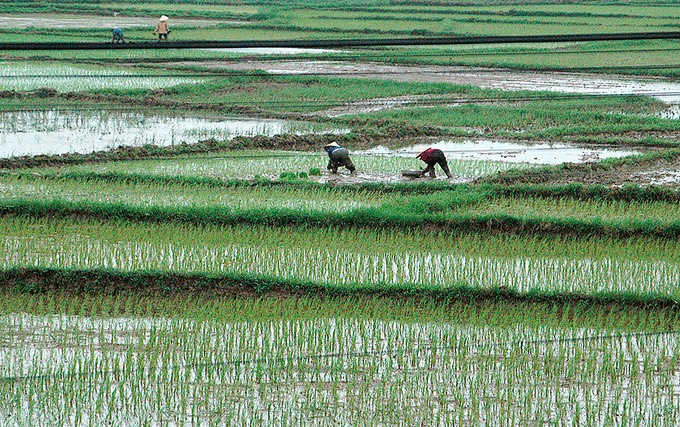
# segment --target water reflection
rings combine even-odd
[[[529,145],[517,143],[486,140],[476,141],[443,141],[433,144],[420,144],[392,150],[384,146],[380,146],[360,153],[385,156],[414,157],[422,151],[430,147],[438,148],[445,152],[448,159],[465,160],[478,160],[542,164],[578,163],[592,161],[597,161],[608,158],[632,155],[639,152],[628,150],[622,150],[611,148],[599,148],[585,147],[561,143],[550,144],[546,143],[538,143]]]
[[[116,148],[120,146],[139,146],[149,144],[164,146],[185,143],[193,143],[207,139],[228,140],[238,136],[272,135],[281,134],[334,133],[345,133],[349,130],[326,127],[315,123],[277,120],[235,118],[189,117],[175,117],[155,115],[143,112],[121,111],[50,111],[12,112],[0,113],[0,157],[49,154],[84,153]]]

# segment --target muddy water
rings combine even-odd
[[[413,157],[424,150],[430,147],[441,149],[446,155],[447,159],[496,161],[520,163],[543,164],[550,164],[594,162],[613,157],[622,157],[639,153],[631,150],[621,150],[610,148],[601,148],[583,147],[567,144],[550,144],[546,143],[524,144],[486,140],[456,142],[452,141],[443,141],[430,145],[421,144],[392,150],[386,147],[381,146],[358,153],[386,156]]]
[[[358,78],[370,78],[400,81],[425,82],[441,82],[457,84],[467,84],[485,88],[509,90],[550,91],[556,92],[595,95],[637,95],[652,96],[665,102],[680,104],[680,83],[638,77],[634,79],[621,76],[607,76],[581,73],[529,72],[468,67],[424,66],[397,66],[372,63],[357,63],[330,61],[245,61],[238,63],[202,63],[206,66],[246,70],[262,70],[275,74],[318,74]]]
[[[188,117],[173,117],[153,115],[141,112],[117,111],[54,111],[10,112],[0,113],[0,157],[49,154],[82,153],[111,149],[121,146],[139,146],[149,144],[164,146],[183,143],[192,143],[211,138],[226,140],[239,136],[321,133],[343,133],[348,131],[334,128],[325,128],[311,123],[276,120],[230,118]]]

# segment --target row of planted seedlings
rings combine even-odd
[[[680,267],[678,240],[655,237],[638,238],[551,236],[438,231],[327,227],[277,227],[265,225],[216,225],[169,222],[37,217],[29,216],[6,216],[1,219],[3,227],[0,266],[5,272],[25,267],[32,270],[53,269],[76,275],[82,270],[145,271],[162,278],[165,273],[229,277],[274,278],[273,283],[292,289],[304,282],[321,292],[325,289],[415,292],[485,292],[500,289],[521,295],[561,295],[566,298],[623,299],[638,301],[663,301],[668,305],[679,297]]]
[[[99,216],[115,216],[115,212],[128,211],[128,217],[156,216],[160,218],[193,217],[199,222],[296,223],[305,225],[331,223],[343,226],[370,226],[371,222],[378,222],[388,227],[413,227],[423,222],[461,229],[483,229],[492,226],[548,232],[604,235],[655,235],[673,238],[680,232],[680,209],[678,191],[650,188],[626,187],[615,191],[599,186],[493,186],[453,185],[443,181],[389,184],[383,183],[367,183],[356,185],[325,185],[298,178],[277,180],[229,180],[202,176],[198,171],[193,175],[174,175],[51,169],[30,169],[26,171],[8,171],[0,173],[0,203],[4,212],[30,210],[46,212],[50,209],[75,212],[98,212]]]
[[[108,424],[163,425],[279,425],[283,424],[332,425],[360,422],[365,425],[521,425],[544,423],[561,426],[592,425],[675,425],[679,412],[678,390],[680,349],[677,312],[666,310],[630,310],[626,312],[593,310],[586,307],[501,302],[482,306],[460,302],[443,305],[414,303],[409,301],[352,299],[230,299],[177,296],[140,298],[136,294],[30,295],[2,291],[0,323],[5,334],[0,351],[0,408],[3,412],[2,425],[63,425],[86,426]]]
[[[315,179],[319,176],[327,174],[326,167],[328,163],[328,156],[320,148],[319,153],[297,152],[269,152],[265,154],[255,150],[236,153],[215,153],[202,155],[178,156],[160,159],[139,160],[89,164],[61,167],[54,170],[59,173],[89,173],[162,176],[172,177],[179,176],[206,177],[224,180],[251,179],[259,178],[276,179],[287,176]],[[365,154],[353,154],[352,158],[359,175],[380,177],[393,176],[395,180],[401,178],[401,170],[423,168],[423,163],[411,157],[396,157]],[[475,160],[461,160],[451,159],[448,164],[456,181],[472,179],[510,169],[523,169],[529,165],[504,162]],[[51,170],[40,167],[26,171],[44,173]],[[340,178],[346,175],[341,173]]]
[[[631,291],[638,294],[672,297],[678,280],[677,233],[677,193],[629,188],[613,193],[602,188],[564,187],[492,187],[452,186],[441,183],[418,185],[368,185],[353,187],[329,187],[311,183],[263,181],[259,182],[227,181],[196,176],[130,173],[72,168],[1,174],[2,211],[6,214],[30,215],[38,220],[5,217],[5,267],[110,268],[132,271],[139,270],[252,274],[346,286],[405,285],[441,287],[506,288],[525,293],[531,291],[591,294]],[[465,230],[503,229],[504,222],[520,233],[525,228],[529,234],[490,236],[460,233]],[[56,215],[91,217],[91,221],[38,219]],[[637,239],[601,238],[588,240],[588,235],[638,235]],[[272,228],[269,223],[317,227],[308,229]],[[139,238],[154,226],[157,239]],[[419,225],[444,231],[418,232]],[[558,231],[551,237],[537,237],[552,229]],[[376,228],[377,223],[383,231],[370,231],[356,227]],[[142,220],[141,225],[125,220]],[[332,268],[318,269],[328,263]]]

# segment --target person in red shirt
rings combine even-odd
[[[439,165],[447,176],[447,178],[452,178],[445,155],[440,149],[433,148],[429,148],[415,156],[427,164],[427,167],[421,172],[421,176],[422,176],[429,172],[431,178],[436,178],[435,168],[434,170],[435,165],[439,164]]]

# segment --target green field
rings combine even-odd
[[[680,154],[677,104],[667,104],[679,77],[677,40],[628,41],[361,48],[302,53],[204,50],[0,51],[0,182],[0,426],[299,426],[363,425],[370,426],[676,426],[680,413]],[[126,21],[125,35],[132,43],[153,42],[152,28],[161,13],[170,16],[173,40],[274,40],[576,34],[676,31],[680,8],[674,1],[598,0],[573,3],[526,0],[499,1],[287,0],[282,2],[201,0],[140,2],[21,0],[0,3],[0,41],[110,41],[110,26]],[[401,171],[424,167],[411,147],[448,145],[451,155],[474,143],[511,144],[505,157],[491,159],[478,150],[448,161],[454,179],[403,178]],[[513,79],[573,79],[578,82],[625,81],[624,75],[647,87],[663,86],[657,93],[600,93],[513,87]],[[271,69],[288,62],[302,66],[332,61],[335,67],[375,67],[372,71],[339,76],[327,71],[273,74],[238,66],[251,60]],[[526,149],[555,146],[584,150],[579,161],[547,165],[538,158],[516,163],[511,157]],[[330,175],[323,146],[332,141],[347,147],[358,170]],[[446,73],[481,73],[469,85],[446,80],[438,67],[448,67]],[[251,130],[222,129],[221,121],[255,122]],[[600,150],[625,150],[625,157],[600,160]],[[508,85],[481,87],[487,77]]]

